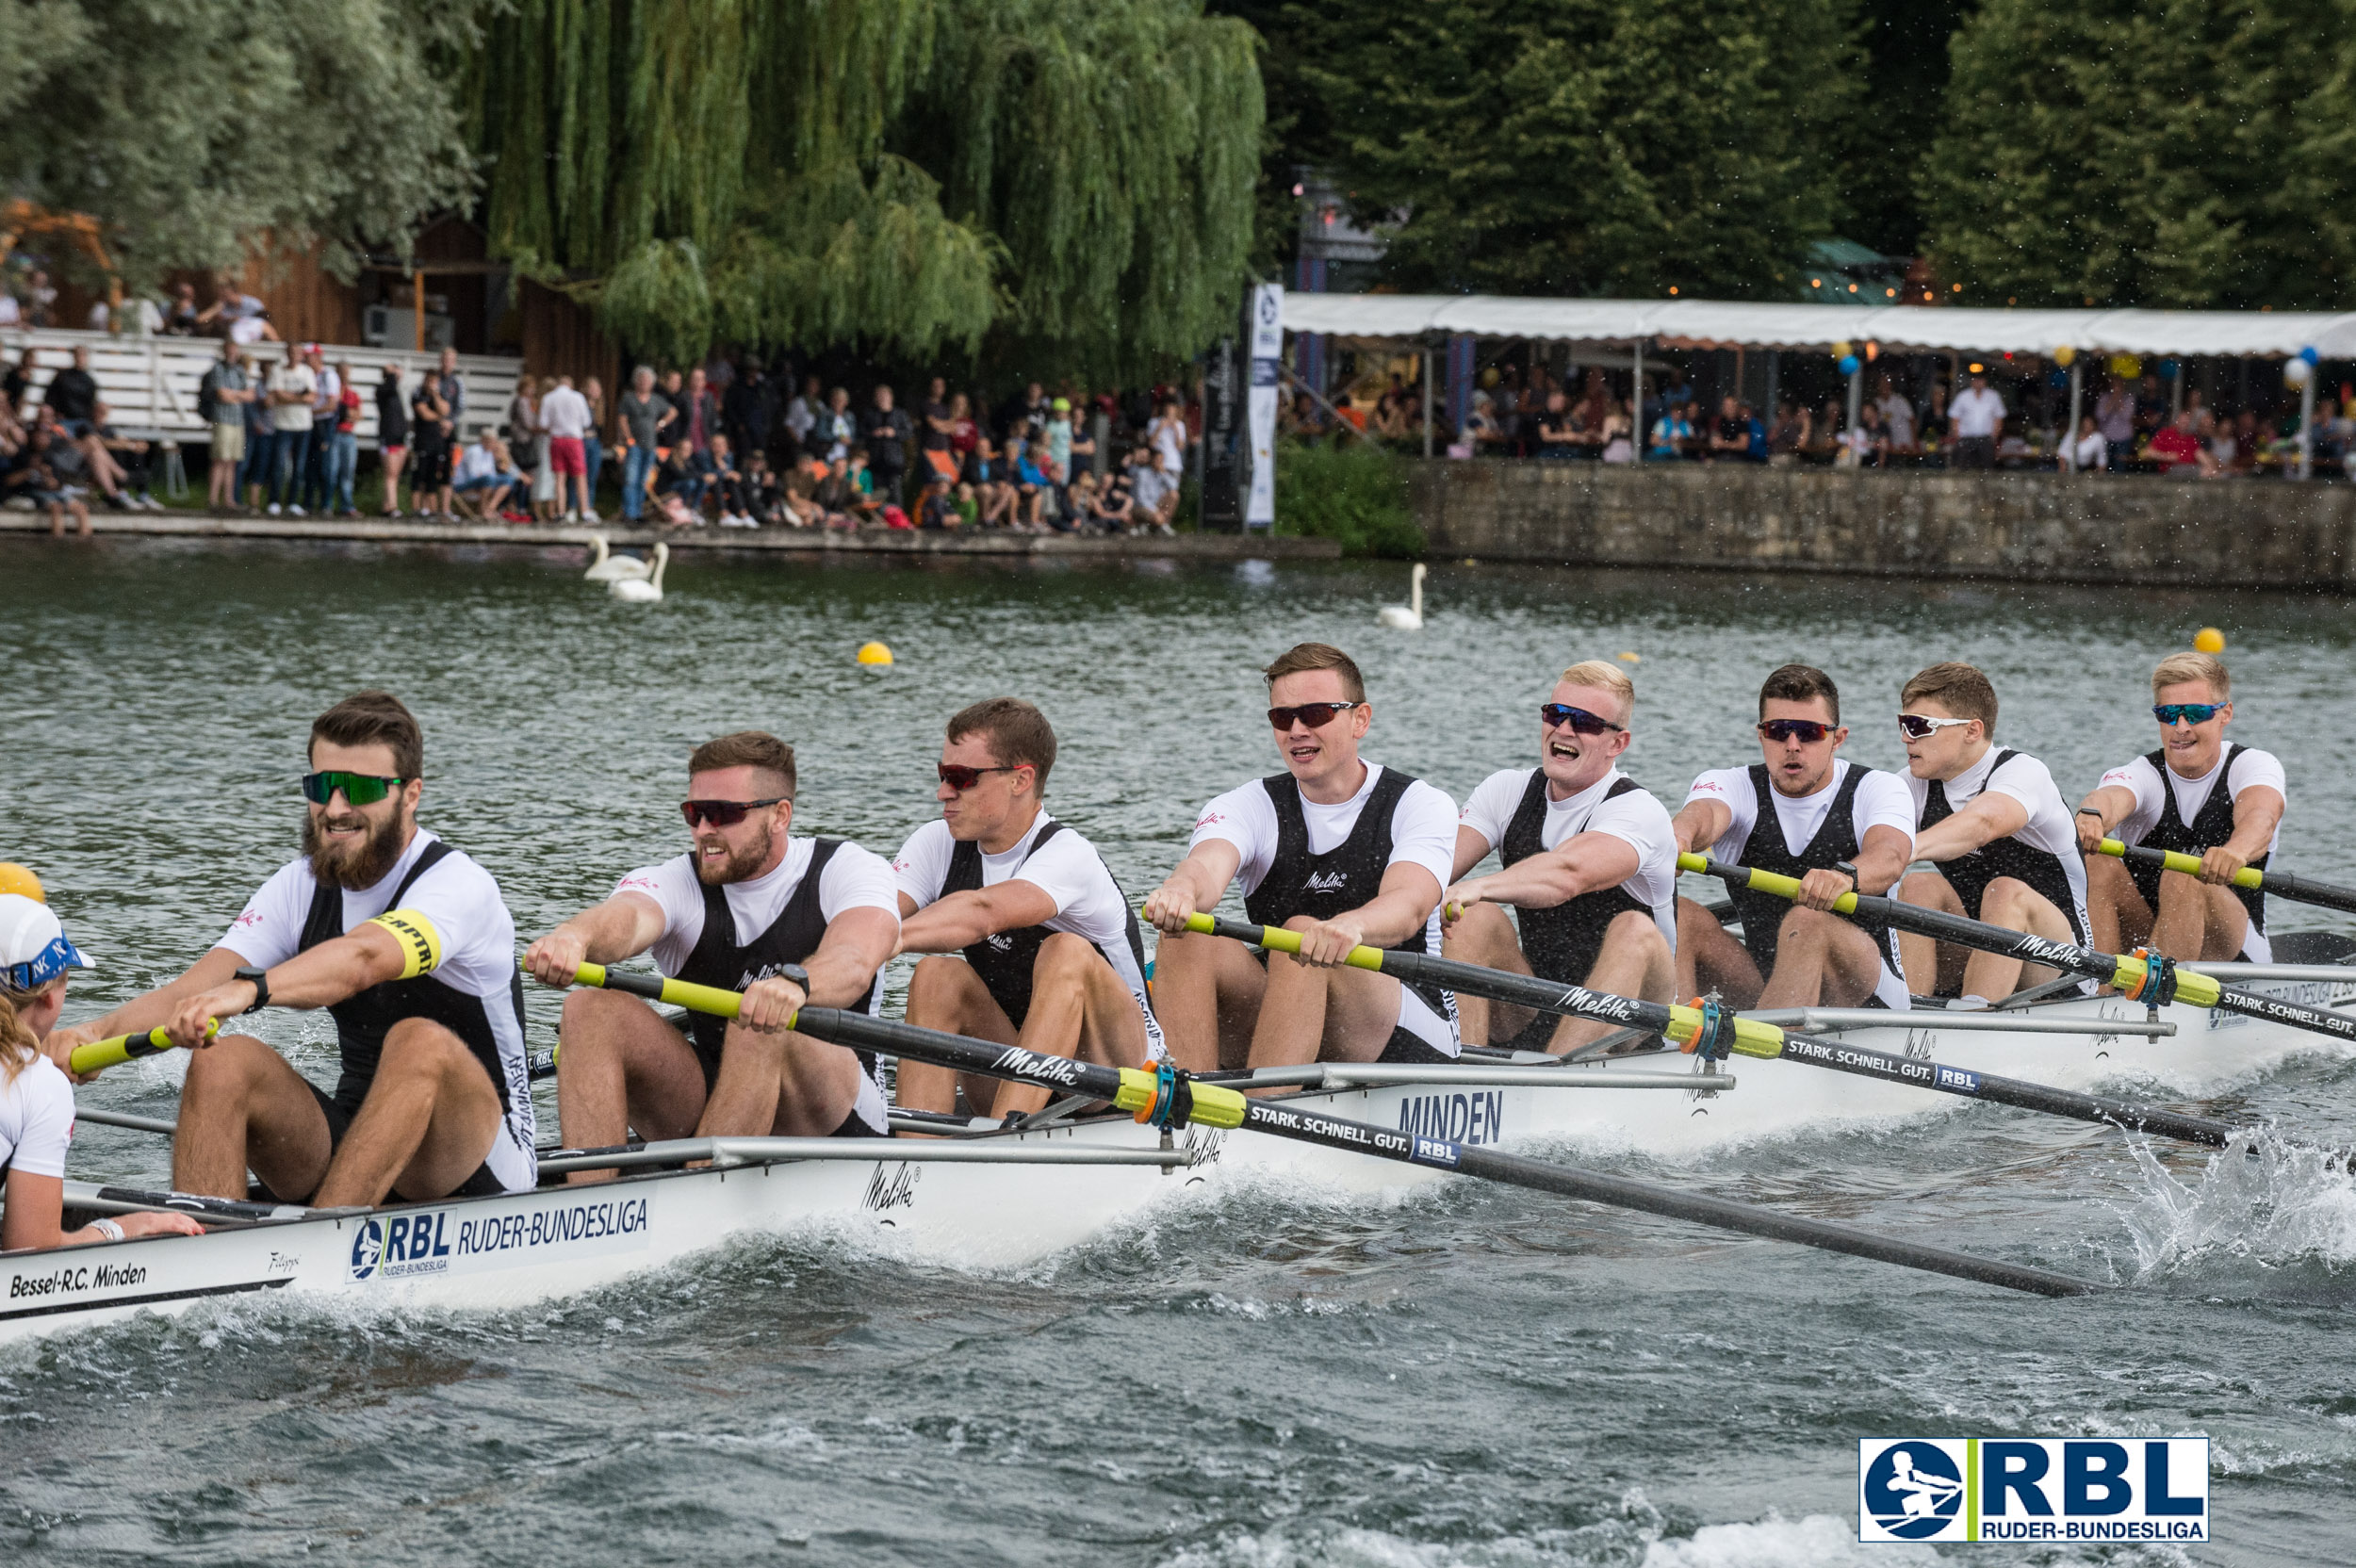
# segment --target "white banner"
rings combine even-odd
[[[1274,445],[1279,396],[1279,366],[1282,351],[1284,289],[1281,285],[1266,284],[1254,287],[1252,304],[1251,375],[1249,389],[1248,427],[1251,453],[1250,485],[1243,519],[1247,529],[1272,529],[1274,518]]]

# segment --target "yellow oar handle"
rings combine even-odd
[[[1747,873],[1749,889],[1787,899],[1795,899],[1802,886],[1799,879],[1751,868]],[[1701,855],[1681,853],[1677,858],[1677,867],[1681,872],[1707,873],[1710,863]],[[1857,893],[1851,891],[1835,900],[1834,907],[1841,913],[1856,913]]]
[[[139,1057],[155,1054],[173,1048],[166,1027],[158,1026],[144,1033],[123,1035],[95,1041],[74,1048],[69,1058],[74,1074],[86,1076]],[[221,1021],[217,1019],[208,1021],[205,1034],[208,1038],[218,1035]]]
[[[574,982],[583,986],[622,990],[693,1011],[730,1020],[739,1016],[743,1001],[742,993],[688,982],[632,972],[609,971],[605,966],[584,963],[578,967]]]
[[[2147,851],[2161,858],[2164,869],[2186,874],[2198,875],[2203,867],[2201,858],[2175,851]],[[2264,874],[2257,869],[2246,866],[2232,877],[2233,884],[2242,888],[2256,890],[2265,887]],[[2127,858],[2127,846],[2118,840],[2104,838],[2099,844],[2100,852],[2121,859]]]
[[[1301,946],[1300,933],[1277,926],[1260,926],[1260,945],[1269,951],[1297,956]],[[1346,966],[1379,972],[1383,969],[1383,955],[1382,950],[1359,944],[1344,959]],[[1217,928],[1213,916],[1199,912],[1187,918],[1187,930],[1202,934],[1213,934]]]

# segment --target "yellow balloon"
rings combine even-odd
[[[1621,662],[1633,663],[1641,662],[1641,655],[1632,651],[1624,651],[1616,655],[1616,660]]]
[[[15,862],[0,862],[0,894],[16,894],[45,903],[45,894],[39,877],[29,869]]]
[[[1837,340],[1831,346],[1832,354],[1837,359],[1846,357],[1852,352],[1852,344],[1846,340]]]
[[[2217,628],[2206,627],[2197,631],[2194,641],[2195,650],[2207,654],[2214,655],[2221,653],[2227,645],[2224,634]]]
[[[878,641],[870,641],[861,645],[857,651],[856,658],[858,663],[869,666],[888,666],[894,662],[892,652],[886,645]]]
[[[2057,367],[2068,368],[2073,362],[2076,356],[2076,350],[2068,344],[2057,347],[2053,352],[2052,357]]]

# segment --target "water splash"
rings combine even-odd
[[[2119,1212],[2135,1249],[2137,1283],[2174,1279],[2211,1282],[2298,1268],[2327,1282],[2344,1282],[2348,1266],[2356,1261],[2356,1180],[2330,1152],[2262,1133],[2240,1136],[2211,1159],[2194,1182],[2181,1181],[2152,1154],[2145,1139],[2129,1140],[2146,1192],[2141,1201]]]

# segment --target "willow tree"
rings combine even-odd
[[[718,338],[754,344],[859,343],[877,352],[924,357],[944,347],[1022,342],[1078,369],[1121,375],[1190,353],[1228,324],[1243,277],[1263,110],[1252,32],[1237,22],[1204,18],[1198,0],[522,0],[492,22],[474,90],[477,140],[487,156],[492,245],[524,270],[593,302],[610,334],[648,352],[685,359]]]

